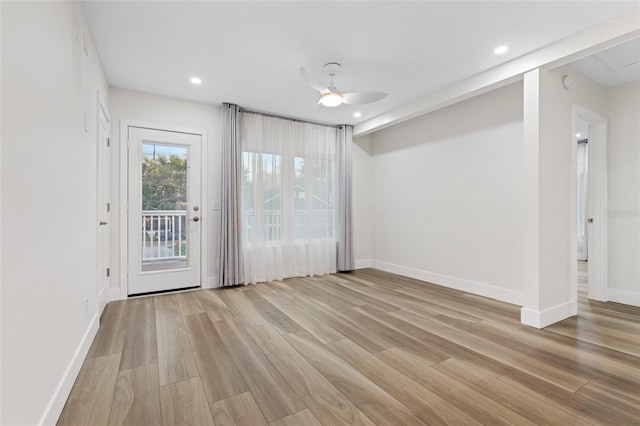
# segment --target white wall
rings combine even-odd
[[[370,134],[365,136],[355,137],[353,142],[352,157],[353,170],[352,171],[353,193],[353,222],[354,256],[356,269],[371,267],[373,259],[372,255],[373,245],[373,224],[374,196],[372,162],[373,145]]]
[[[609,253],[608,298],[612,301],[640,306],[640,81],[636,81],[606,89],[606,99],[608,123],[608,167]]]
[[[207,223],[203,241],[206,241],[208,258],[202,260],[208,267],[207,277],[202,277],[204,286],[209,287],[217,284],[219,243],[219,211],[212,210],[214,200],[220,201],[221,177],[221,107],[209,105],[111,87],[110,92],[110,103],[112,152],[111,189],[112,211],[111,270],[118,271],[122,268],[120,261],[120,230],[121,222],[118,214],[120,210],[121,167],[120,160],[120,128],[122,120],[178,128],[187,128],[207,131],[207,157],[203,171],[203,179],[206,183],[207,189],[208,212],[202,212],[203,223]],[[112,288],[120,288],[120,274],[114,274],[111,283]],[[117,289],[114,294],[120,293]]]
[[[373,195],[371,214],[373,218],[373,265],[378,268],[514,303],[521,303],[523,264],[521,179],[523,159],[522,132],[522,83],[518,82],[372,134],[373,154],[371,158]],[[363,153],[354,157],[354,170],[366,167],[357,163],[367,159]],[[355,241],[362,238],[356,227]]]
[[[97,328],[96,237],[96,190],[97,92],[108,101],[107,84],[79,2],[2,2],[2,157],[1,162],[2,278],[1,324],[2,353],[2,416],[0,423],[4,425],[33,425],[41,422],[55,423],[66,399]],[[84,297],[89,298],[88,311],[84,307]],[[84,121],[85,113],[88,120],[86,133]]]
[[[2,175],[0,172],[0,243],[2,240]],[[0,244],[0,310],[2,305],[2,256],[2,244]],[[2,100],[0,96],[0,164],[2,164],[2,119],[1,115],[2,107]],[[3,377],[2,372],[2,339],[0,338],[0,377]],[[2,421],[2,386],[0,386],[0,424]],[[2,5],[0,2],[0,34],[2,34]],[[1,88],[2,74],[2,55],[0,55],[0,86]],[[1,337],[1,316],[0,318],[0,335]]]

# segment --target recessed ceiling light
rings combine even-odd
[[[362,113],[360,112],[354,112],[353,117],[358,118],[362,116]]]
[[[576,133],[576,137],[581,137],[581,134],[580,133]]]
[[[196,77],[191,77],[190,82],[195,85],[199,85],[203,82],[202,81],[200,78]]]
[[[506,53],[508,50],[508,46],[503,46],[505,45],[497,47],[494,50],[494,54],[499,55]]]

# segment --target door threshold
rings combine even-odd
[[[141,293],[132,294],[127,296],[127,299],[131,299],[138,298],[153,296],[162,294],[177,293],[189,291],[198,290],[202,288],[202,286],[192,286],[194,287],[189,287],[174,289],[156,291]]]

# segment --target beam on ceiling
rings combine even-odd
[[[364,135],[411,119],[501,87],[522,79],[525,73],[538,68],[552,69],[609,48],[640,36],[640,7],[630,11],[513,60],[504,64],[438,90],[416,101],[391,110],[354,126],[354,136]]]

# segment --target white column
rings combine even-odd
[[[539,178],[540,162],[539,155],[540,103],[540,71],[537,69],[524,74],[523,138],[524,148],[524,184],[525,198],[523,239],[524,243],[524,275],[523,306],[521,310],[521,323],[535,327],[541,328],[540,317],[540,283],[539,270],[540,266],[539,195]]]

